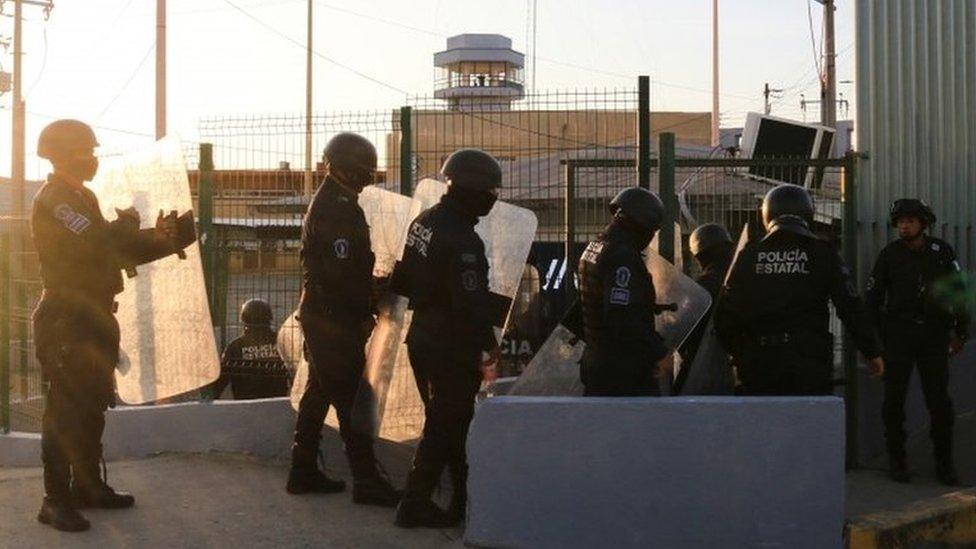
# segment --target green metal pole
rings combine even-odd
[[[637,115],[638,121],[638,158],[637,162],[638,174],[638,185],[643,188],[650,189],[651,130],[650,119],[650,88],[649,77],[643,75],[638,78],[638,110]]]
[[[400,134],[401,138],[400,145],[400,194],[408,196],[412,195],[413,189],[413,159],[412,108],[409,106],[403,106],[400,110]]]
[[[214,198],[213,173],[214,169],[213,156],[213,145],[209,143],[201,143],[199,150],[199,175],[198,186],[199,208],[198,216],[199,224],[199,240],[201,244],[201,257],[212,317],[212,321],[216,321],[215,281],[214,276],[216,242],[213,224],[214,210]]]
[[[842,353],[845,376],[846,448],[846,460],[848,469],[858,468],[859,462],[859,414],[857,353],[851,338],[845,329],[842,338]],[[846,157],[842,182],[842,203],[843,207],[842,232],[842,251],[852,280],[858,281],[857,229],[856,179],[856,171],[857,155],[850,152]]]
[[[659,135],[659,185],[660,197],[665,207],[665,218],[662,223],[659,238],[659,247],[660,253],[664,258],[673,263],[675,259],[674,232],[674,224],[678,214],[678,203],[675,191],[675,133],[666,132]]]
[[[563,279],[564,287],[567,296],[572,297],[574,290],[572,281],[576,266],[575,250],[576,238],[576,200],[575,196],[576,176],[576,166],[570,161],[565,164],[565,180],[566,184],[565,203],[565,249],[566,275]]]
[[[10,421],[11,417],[10,410],[10,370],[11,366],[10,355],[11,350],[10,343],[10,324],[12,320],[12,307],[10,289],[10,267],[11,255],[9,234],[0,234],[0,305],[3,309],[0,313],[0,433],[6,434],[10,432]]]

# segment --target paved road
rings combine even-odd
[[[0,546],[15,548],[86,547],[99,548],[128,547],[461,547],[460,530],[401,530],[392,525],[393,511],[351,504],[350,493],[321,496],[290,497],[284,489],[287,464],[239,456],[211,455],[175,455],[111,464],[110,483],[131,492],[138,497],[137,506],[130,510],[85,512],[92,524],[91,531],[80,534],[64,534],[39,524],[34,519],[42,494],[40,469],[0,469]]]

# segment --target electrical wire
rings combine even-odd
[[[373,77],[348,65],[326,56],[313,49],[312,52],[315,56],[327,62],[383,87],[396,91],[406,96],[410,94],[406,90]],[[254,22],[258,24],[282,38],[305,50],[308,46],[300,41],[296,40],[263,21],[229,0],[222,0],[227,4]]]
[[[101,111],[96,117],[96,121],[100,120],[111,108],[123,94],[138,74],[152,53],[155,49],[156,45],[155,40],[150,46],[141,60],[123,85],[112,99]]]
[[[814,59],[814,64],[817,70],[818,75],[821,79],[823,72],[822,63],[822,57],[818,55],[818,50],[813,27],[812,4],[812,0],[808,0],[807,6],[807,10],[811,42]]]
[[[29,87],[25,95],[28,98],[41,80],[45,73],[48,56],[47,24],[45,23],[43,30],[43,41],[44,47],[43,51],[41,67],[35,79]]]

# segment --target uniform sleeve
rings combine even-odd
[[[132,265],[140,265],[152,262],[175,253],[173,245],[166,236],[153,228],[147,229],[127,228],[124,221],[116,220],[113,224],[114,241],[120,257],[125,264]]]
[[[882,310],[885,304],[886,294],[889,284],[889,273],[888,257],[883,249],[877,259],[873,268],[871,275],[868,280],[865,298],[866,309],[873,325],[878,329],[880,329],[882,318]]]
[[[332,210],[342,214],[329,216],[321,215],[313,221],[310,245],[315,247],[314,253],[308,256],[308,265],[328,305],[360,317],[369,316],[372,291],[372,253],[370,247],[368,228],[362,216],[350,211]]]
[[[714,311],[714,324],[717,336],[724,347],[733,355],[739,354],[746,335],[741,327],[746,325],[744,312],[746,303],[744,284],[746,280],[747,272],[745,268],[745,259],[747,254],[740,252],[731,268],[725,284],[720,293]]]
[[[490,351],[498,345],[494,332],[488,276],[489,268],[483,245],[476,235],[474,237],[433,252],[443,255],[447,262],[448,278],[448,288],[451,300],[452,315],[460,321],[469,323],[474,339],[483,351]]]
[[[881,355],[881,347],[876,329],[858,294],[849,270],[836,251],[831,250],[826,253],[828,264],[829,289],[831,300],[839,317],[853,338],[855,346],[866,358],[873,359]]]
[[[68,193],[53,192],[35,201],[33,220],[36,236],[43,236],[46,241],[38,245],[53,246],[57,249],[57,260],[68,265],[83,265],[89,258],[102,256],[108,251],[115,252],[115,235],[123,229],[119,222],[106,223],[98,213],[92,212],[86,204],[75,195]]]
[[[603,275],[605,277],[603,303],[607,333],[616,341],[632,341],[646,349],[651,360],[655,362],[663,358],[670,352],[655,328],[654,320],[655,294],[651,278],[639,256],[620,257],[617,261],[607,261]]]
[[[965,341],[969,339],[970,331],[970,312],[967,307],[966,300],[956,300],[952,308],[952,314],[954,322],[954,327],[956,335],[960,340]],[[960,264],[952,247],[946,244],[944,248],[948,257],[946,258],[949,268],[948,277],[957,277],[961,285],[965,288],[967,284]]]

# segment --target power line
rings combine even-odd
[[[312,54],[321,59],[346,70],[362,78],[405,95],[410,95],[407,91],[394,85],[384,82],[354,68],[326,56],[312,49]],[[307,45],[300,41],[296,40],[254,16],[239,6],[228,0],[222,0],[227,4],[254,22],[258,24],[282,38],[305,50]]]
[[[96,121],[101,119],[123,94],[138,74],[155,48],[156,45],[154,41],[150,46],[141,60],[120,89],[112,99],[101,111],[96,118]]]

